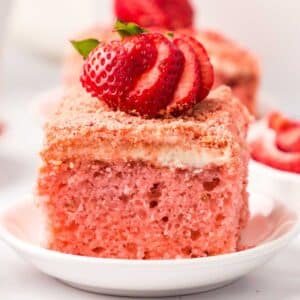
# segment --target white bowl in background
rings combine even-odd
[[[273,199],[278,199],[285,202],[292,209],[297,209],[300,213],[300,174],[279,170],[252,159],[251,158],[249,166],[249,189],[255,191],[260,191]],[[248,142],[250,143],[258,138],[266,141],[273,142],[273,136],[274,134],[272,130],[268,128],[267,120],[265,117],[264,119],[257,121],[251,125],[248,134]]]
[[[296,209],[300,212],[300,175],[284,171],[278,170],[251,159],[249,167],[249,185],[251,190],[256,191],[262,191],[264,194],[276,199],[284,200],[287,205],[292,209]]]
[[[242,246],[245,250],[230,254],[194,259],[162,260],[147,260],[106,259],[71,255],[48,250],[42,247],[43,242],[45,239],[44,220],[40,211],[34,204],[32,197],[8,205],[0,214],[0,237],[21,256],[41,271],[74,287],[94,292],[113,295],[150,297],[151,296],[170,296],[188,294],[209,290],[224,286],[247,274],[265,263],[270,259],[296,236],[300,229],[300,221],[299,214],[276,202],[269,198],[258,195],[251,194],[250,205],[252,212],[250,220],[242,235]]]

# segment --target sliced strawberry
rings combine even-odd
[[[84,65],[81,77],[81,82],[83,86],[93,96],[103,100],[114,109],[120,108],[122,102],[129,92],[134,86],[135,82],[140,75],[152,67],[156,60],[157,56],[157,51],[154,42],[146,35],[141,34],[133,36],[127,37],[120,41],[114,41],[107,43],[102,43],[89,54]]]
[[[146,27],[155,26],[169,29],[173,30],[178,28],[182,28],[191,26],[193,21],[193,11],[191,6],[188,0],[149,0],[145,1],[139,0],[115,0],[115,13],[118,18],[124,21],[130,22],[134,22],[142,26]]]
[[[268,120],[268,125],[269,127],[277,132],[291,128],[295,127],[300,126],[300,122],[297,122],[289,119],[279,112],[273,112],[269,115]]]
[[[198,93],[198,97],[197,101],[200,101],[204,99],[209,93],[213,85],[214,81],[214,71],[207,52],[203,45],[194,38],[190,36],[184,35],[183,38],[190,44],[197,56],[199,60],[200,64],[200,73],[201,77],[200,82],[200,88]]]
[[[118,21],[114,27],[121,36],[122,40],[101,43],[93,39],[72,42],[77,51],[86,59],[81,80],[83,87],[94,96],[104,101],[113,109],[119,109],[126,112],[147,117],[156,117],[166,114],[178,115],[190,109],[198,102],[207,96],[213,84],[213,70],[206,52],[202,45],[193,38],[181,34],[174,39],[169,39],[163,33],[149,33],[134,23],[126,23]]]
[[[274,168],[285,171],[289,172],[300,173],[300,153],[288,153],[282,151],[276,147],[275,138],[276,137],[272,134],[269,135],[265,135],[252,141],[250,145],[252,158],[255,160]]]
[[[159,33],[151,33],[147,34],[155,44],[158,52],[158,53],[156,62],[153,67],[142,75],[137,81],[134,89],[130,91],[126,100],[122,104],[121,109],[133,113],[135,112],[144,116],[155,117],[161,109],[164,109],[170,102],[183,69],[184,59],[183,55],[180,50],[163,35]]]
[[[174,115],[177,115],[184,111],[186,111],[194,106],[197,101],[197,97],[199,89],[201,77],[200,76],[200,66],[198,58],[196,54],[188,42],[180,38],[175,38],[174,43],[183,54],[185,59],[184,67],[172,100],[167,108],[167,112]]]
[[[130,58],[128,59],[131,61],[133,70],[134,77],[138,77],[151,68],[155,63],[157,59],[158,52],[155,44],[153,40],[146,34],[141,35],[133,36],[128,37],[122,41],[122,45],[126,50]]]
[[[291,128],[279,131],[276,136],[276,144],[279,149],[286,152],[296,152],[300,153],[300,126],[296,127],[291,127]]]

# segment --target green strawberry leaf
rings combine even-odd
[[[174,36],[174,32],[167,32],[166,35],[171,38],[175,37]]]
[[[117,20],[114,26],[115,29],[119,34],[122,38],[139,34],[147,32],[146,31],[146,30],[135,23],[131,22],[127,23],[120,20]]]
[[[86,59],[91,51],[97,47],[100,43],[97,39],[95,39],[89,38],[91,39],[87,39],[79,41],[72,40],[70,41],[73,46],[84,59]]]

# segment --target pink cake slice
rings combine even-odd
[[[179,118],[161,119],[145,119],[120,112],[112,112],[100,101],[91,97],[80,88],[70,89],[61,100],[59,108],[46,125],[44,147],[41,153],[43,164],[39,172],[38,185],[39,200],[47,216],[49,234],[48,245],[50,249],[73,254],[108,258],[151,259],[191,258],[215,255],[237,251],[241,232],[248,220],[247,170],[248,158],[248,151],[246,143],[246,133],[249,121],[248,113],[242,104],[232,96],[231,90],[226,87],[221,87],[211,93],[209,97],[196,106],[192,112]]]

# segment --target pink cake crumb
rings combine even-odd
[[[43,189],[43,193],[50,193],[55,201],[50,201],[47,205],[54,228],[54,234],[62,237],[50,243],[50,248],[67,253],[106,257],[151,259],[156,258],[197,257],[232,252],[236,250],[240,229],[247,220],[247,213],[243,212],[240,218],[236,218],[244,208],[239,196],[241,186],[232,186],[231,190],[224,191],[224,186],[230,182],[230,174],[226,174],[226,170],[216,170],[212,167],[203,170],[203,174],[194,174],[189,171],[176,171],[165,169],[158,169],[142,163],[122,163],[111,165],[95,162],[91,164],[75,164],[70,171],[68,164],[64,164],[51,170],[51,175],[43,178],[43,184],[51,186],[51,190]],[[57,185],[58,182],[68,182],[65,186]]]
[[[90,97],[81,90],[73,90],[64,96],[56,113],[46,126],[46,141],[42,152],[43,164],[39,174],[38,193],[48,219],[48,225],[50,236],[48,243],[50,249],[72,254],[108,258],[153,259],[193,258],[229,253],[237,251],[240,234],[248,219],[247,171],[248,153],[245,138],[249,120],[246,110],[232,95],[229,89],[222,87],[213,93],[195,108],[192,114],[172,119],[151,119],[147,120],[120,112],[112,112],[98,100]],[[213,151],[217,157],[207,163],[193,162],[181,156],[179,152],[190,153],[195,150],[200,151]],[[160,162],[161,149],[175,149],[179,149],[168,162]],[[148,155],[142,156],[140,151],[145,151]]]

